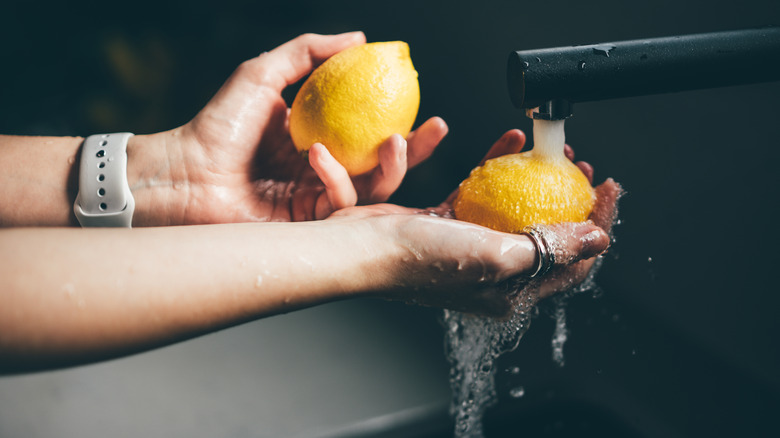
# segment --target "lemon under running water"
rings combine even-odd
[[[405,42],[393,41],[364,44],[346,49],[329,58],[310,75],[297,94],[291,107],[289,127],[292,139],[298,151],[306,151],[316,142],[322,143],[328,150],[346,169],[351,176],[365,173],[378,165],[378,149],[382,142],[392,135],[397,133],[405,137],[410,131],[416,118],[420,100],[418,76],[410,58],[409,46]]]
[[[458,195],[453,205],[456,218],[505,232],[518,233],[527,225],[585,221],[591,213],[595,200],[595,193],[586,176],[564,155],[565,139],[562,121],[534,120],[535,148],[526,152],[506,155],[489,160],[482,166],[474,169],[468,178],[461,183]]]

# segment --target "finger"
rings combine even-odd
[[[329,202],[331,211],[356,205],[357,201],[357,194],[350,178],[345,168],[339,163],[333,157],[322,144],[316,143],[309,149],[309,162],[324,185],[327,198]],[[327,205],[321,205],[318,203],[317,207],[320,211],[316,212],[318,217],[322,217],[321,212],[326,216],[331,212],[325,212]]]
[[[365,35],[361,32],[351,32],[335,35],[304,34],[276,48],[242,64],[241,74],[245,74],[255,83],[268,85],[280,92],[287,86],[298,81],[327,59],[340,51],[366,42]]]
[[[544,299],[556,293],[571,290],[573,286],[581,283],[586,280],[597,259],[595,257],[589,259],[581,260],[571,265],[561,274],[547,278],[538,287],[539,298]]]
[[[328,205],[320,205],[319,207],[327,207],[327,211],[321,213],[327,216],[332,211],[324,188],[320,187],[310,186],[296,189],[292,194],[292,199],[289,198],[290,214],[291,222],[318,220],[323,217],[317,216],[318,212],[318,203]],[[324,202],[320,199],[324,197]]]
[[[610,178],[600,185],[595,189],[597,200],[591,213],[590,218],[594,223],[608,233],[610,232],[613,224],[617,217],[617,201],[623,193],[622,187]]]
[[[595,261],[594,257],[604,252],[609,247],[610,241],[609,235],[603,230],[591,222],[582,223],[566,223],[549,226],[537,226],[537,230],[542,234],[544,242],[540,242],[554,255],[555,267],[559,274],[543,277],[539,280],[538,289],[540,297],[544,298],[556,292],[570,289],[574,285],[582,282]],[[538,254],[535,261],[538,264]]]
[[[569,145],[565,143],[564,149],[564,153],[567,158],[571,161],[574,161],[575,156],[573,148]]]
[[[368,201],[369,203],[385,202],[400,185],[405,175],[407,168],[407,142],[401,135],[395,134],[389,138],[380,146],[379,153],[379,167],[374,170],[371,179],[371,191]]]
[[[577,166],[582,172],[585,175],[591,185],[593,182],[593,178],[594,170],[592,166],[588,163],[584,161],[581,161],[574,164],[578,165]]]
[[[539,224],[535,227],[542,236],[543,243],[549,251],[553,253],[556,266],[568,266],[580,260],[591,258],[604,252],[608,248],[610,241],[608,234],[593,222],[571,222],[547,226]]]
[[[508,131],[497,141],[496,141],[482,160],[479,165],[482,166],[486,161],[500,156],[519,152],[525,144],[526,138],[525,134],[520,129],[513,129]]]
[[[408,167],[410,168],[415,166],[429,157],[433,152],[436,147],[447,134],[449,129],[444,120],[438,117],[432,117],[407,136],[408,149],[407,156]]]

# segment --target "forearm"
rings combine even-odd
[[[3,304],[0,308],[0,371],[10,372],[77,364],[142,351],[261,317],[356,295],[373,289],[388,280],[375,277],[391,270],[381,268],[390,258],[362,227],[347,220],[311,223],[175,227],[129,230],[19,229],[0,231],[0,292]]]
[[[0,226],[36,225],[76,225],[76,219],[72,212],[72,205],[78,190],[77,158],[79,149],[83,139],[78,137],[48,137],[0,136]]]
[[[80,137],[54,137],[8,136],[0,135],[0,223],[1,227],[24,226],[78,226],[72,207],[78,191],[78,171],[81,145],[84,139]],[[186,176],[181,162],[172,164],[171,155],[181,155],[178,140],[179,129],[158,134],[133,136],[128,143],[128,182],[136,202],[133,226],[171,224],[175,219],[175,212],[183,211],[182,202],[184,197],[176,191],[177,182],[183,181]]]

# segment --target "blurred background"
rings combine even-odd
[[[487,436],[633,436],[644,437],[731,436],[779,436],[775,415],[780,407],[779,293],[776,280],[778,177],[778,136],[780,82],[579,104],[566,124],[567,141],[596,168],[596,182],[612,176],[625,187],[614,245],[596,279],[598,290],[573,297],[569,303],[564,368],[551,361],[552,305],[546,302],[517,350],[500,358],[498,376],[499,403],[487,413]],[[151,133],[184,124],[202,107],[239,63],[305,32],[330,33],[364,29],[370,41],[407,40],[420,80],[422,100],[417,123],[437,114],[449,123],[450,133],[430,160],[412,170],[392,202],[421,207],[437,204],[463,179],[503,131],[518,127],[531,134],[531,122],[510,104],[504,78],[509,51],[780,25],[780,3],[774,0],[553,1],[266,1],[138,0],[130,3],[34,2],[7,0],[0,4],[0,127],[3,134],[76,135],[121,131]],[[450,393],[438,311],[367,300],[332,304],[248,324],[157,351],[76,369],[0,378],[0,437],[245,437],[450,436],[451,428],[446,411]]]

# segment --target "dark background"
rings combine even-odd
[[[502,358],[498,377],[500,404],[488,414],[488,430],[494,436],[778,436],[775,414],[780,409],[779,297],[776,281],[779,83],[744,86],[578,104],[565,132],[580,158],[593,163],[597,182],[612,176],[625,187],[615,244],[597,278],[597,298],[593,294],[576,295],[568,306],[570,332],[564,368],[558,368],[550,359],[551,304],[542,305],[540,315],[517,351]],[[531,122],[509,104],[504,71],[509,51],[756,27],[780,23],[780,4],[776,0],[626,2],[613,0],[539,2],[539,1],[276,2],[225,0],[220,1],[136,1],[123,3],[5,2],[0,5],[0,132],[5,134],[86,135],[114,131],[149,133],[185,124],[207,101],[240,62],[306,32],[365,31],[369,41],[406,40],[420,76],[421,102],[418,123],[437,114],[449,122],[450,133],[431,159],[411,171],[393,201],[410,206],[437,205],[468,173],[502,132],[517,127],[531,133]],[[342,359],[364,373],[347,372],[344,382],[368,389],[379,382],[407,392],[382,405],[388,394],[358,392],[352,397],[332,396],[344,387],[327,387],[307,393],[312,405],[292,405],[258,427],[255,415],[237,415],[249,405],[279,399],[278,393],[236,395],[230,385],[204,390],[220,401],[215,405],[195,403],[187,393],[209,376],[150,388],[138,400],[168,394],[165,419],[151,412],[160,409],[145,403],[132,404],[120,393],[126,389],[96,384],[94,379],[152,381],[143,370],[144,359],[168,368],[171,374],[190,369],[193,363],[174,359],[176,352],[203,345],[204,352],[219,344],[222,354],[213,370],[241,360],[248,346],[230,341],[231,330],[188,346],[82,369],[0,380],[0,436],[103,436],[121,423],[127,436],[180,434],[184,429],[198,436],[314,436],[355,421],[424,403],[446,402],[447,371],[436,310],[407,308],[393,303],[359,302],[324,307],[304,316],[284,316],[231,331],[251,339],[280,325],[261,357],[284,355],[272,349],[287,342],[299,342],[301,363],[321,361],[338,373]],[[345,333],[362,332],[366,343],[352,342],[355,357],[324,347],[318,356],[307,356],[305,350],[328,344],[313,326],[311,330],[300,329],[312,321],[338,321]],[[415,417],[413,430],[445,433],[448,426],[439,411]],[[399,353],[382,356],[382,369],[373,373],[360,365],[377,359],[360,354],[360,344]],[[282,361],[270,372],[287,379],[283,390],[294,392],[301,379]],[[211,417],[216,430],[184,428]],[[517,400],[508,396],[509,388],[524,386],[525,395]],[[309,335],[288,340],[293,325]],[[376,347],[391,336],[398,344]],[[95,398],[84,399],[82,394],[97,390]],[[502,370],[519,366],[519,375]]]

